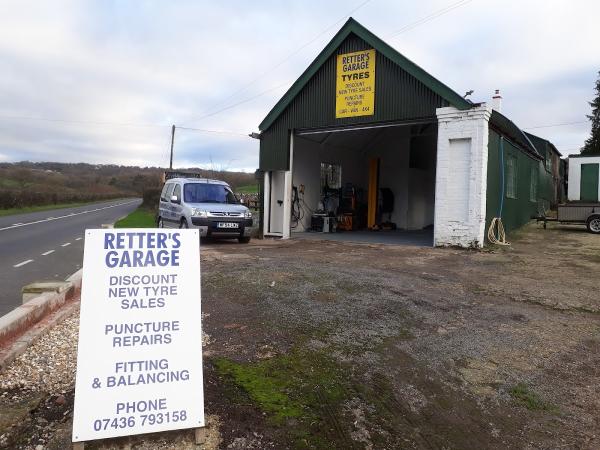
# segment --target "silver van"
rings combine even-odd
[[[240,243],[248,243],[254,226],[251,211],[238,200],[227,183],[217,180],[193,178],[173,178],[166,182],[161,192],[157,222],[158,228],[199,228],[201,237],[237,238]]]

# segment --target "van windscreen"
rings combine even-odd
[[[201,183],[188,183],[184,185],[184,201],[187,203],[239,203],[239,202],[231,190],[226,186],[217,184]]]

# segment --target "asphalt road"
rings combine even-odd
[[[85,229],[92,228],[100,228],[103,224],[112,223],[136,209],[142,203],[140,199],[124,199],[98,203],[79,207],[0,217],[0,316],[4,315],[22,303],[21,288],[25,285],[37,281],[62,280],[81,268],[84,242],[83,238]]]

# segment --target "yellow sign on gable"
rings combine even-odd
[[[372,115],[374,114],[375,84],[375,49],[337,55],[336,83],[336,118]]]

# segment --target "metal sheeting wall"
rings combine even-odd
[[[551,149],[551,144],[546,140],[538,137],[529,133],[526,134],[540,154],[545,160],[549,160],[551,165],[551,169],[546,168],[551,181],[552,182],[551,203],[552,208],[555,208],[562,198],[561,185],[563,177],[561,176],[560,169],[560,156]]]
[[[395,120],[405,120],[427,118],[435,118],[435,108],[448,106],[448,102],[428,88],[414,77],[403,71],[400,67],[378,52],[376,58],[375,115],[335,119],[336,70],[336,55],[373,48],[352,33],[317,72],[273,125],[263,132],[260,144],[260,170],[289,170],[289,134],[291,129],[335,126]]]
[[[517,171],[516,198],[508,198],[504,192],[504,203],[502,215],[502,221],[507,232],[517,229],[526,223],[538,214],[538,205],[548,206],[553,198],[553,185],[552,174],[545,169],[544,160],[539,161],[530,156],[524,151],[505,138],[504,143],[504,164],[506,173],[507,155],[513,155],[516,159]],[[496,130],[489,129],[488,156],[487,190],[486,199],[486,232],[491,222],[492,218],[497,217],[500,202],[501,180],[501,174],[500,135]],[[530,201],[531,170],[537,170],[537,202]]]

